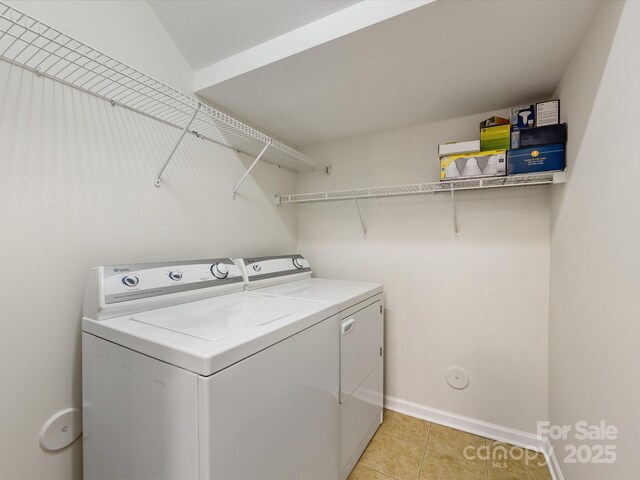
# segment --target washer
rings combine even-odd
[[[382,284],[312,278],[312,271],[309,263],[301,254],[239,259],[235,261],[242,269],[248,290],[259,292],[265,295],[296,300],[329,302],[339,310],[334,325],[340,348],[340,397],[338,442],[339,448],[338,459],[339,479],[346,479],[379,426],[383,419],[383,363],[384,321],[383,288]]]
[[[85,295],[82,326],[84,459],[84,479],[274,479],[338,479],[339,395],[339,346],[335,336],[338,307],[329,302],[273,296],[244,291],[244,278],[232,260],[225,258],[184,262],[107,266],[91,270]]]

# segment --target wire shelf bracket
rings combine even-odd
[[[367,234],[367,230],[363,217],[358,201],[359,200],[354,198],[355,203],[357,211],[360,221],[363,232],[363,235],[366,240]]]
[[[237,193],[240,187],[248,176],[249,176],[251,172],[257,164],[261,159],[265,153],[271,142],[267,142],[262,149],[251,165],[236,185],[233,191],[233,200],[235,200],[237,196]]]
[[[197,109],[194,109],[193,113],[188,122],[183,129],[173,148],[158,173],[155,180],[154,184],[157,188],[161,186],[161,177],[164,171],[168,165],[192,123],[201,107],[201,103],[198,103]]]
[[[451,198],[452,210],[453,226],[454,234],[456,238],[456,240],[459,236],[459,231],[458,226],[457,215],[455,199],[455,189],[451,189]]]
[[[181,132],[180,140],[188,133],[195,135],[200,138],[255,158],[267,143],[271,147],[262,160],[282,168],[298,172],[320,171],[328,173],[329,167],[253,128],[188,95],[165,84],[85,44],[5,3],[0,0],[0,59],[35,73],[39,77],[50,79],[108,102],[112,105],[122,107],[175,128]],[[161,170],[156,178],[156,183],[165,171]],[[169,162],[181,141],[168,158]]]

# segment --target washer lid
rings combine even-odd
[[[141,313],[132,316],[131,320],[208,341],[220,340],[256,326],[262,326],[283,318],[294,315],[296,311],[313,306],[307,301],[258,295],[226,298],[218,298],[216,302],[195,302],[185,305],[179,305]]]
[[[338,309],[332,303],[261,295],[251,292],[239,292],[230,294],[104,320],[96,320],[84,317],[82,321],[83,332],[96,336],[148,356],[207,377],[221,370],[336,314]]]

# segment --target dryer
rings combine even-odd
[[[84,479],[209,479],[232,480],[333,479],[338,477],[339,399],[339,353],[335,333],[338,308],[330,302],[246,292],[241,270],[228,258],[181,262],[104,266],[91,270],[86,290],[82,323],[84,462]]]
[[[313,278],[310,264],[301,254],[278,256],[246,258],[236,260],[245,277],[247,290],[280,298],[287,298],[293,300],[330,302],[338,311],[334,324],[336,341],[339,345],[340,385],[339,429],[338,434],[338,479],[346,479],[383,420],[384,316],[383,288],[382,284]]]

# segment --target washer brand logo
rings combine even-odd
[[[117,273],[118,272],[128,272],[131,270],[127,268],[114,268],[113,271]]]
[[[533,157],[537,157],[539,155],[539,151],[535,150],[533,152],[532,150],[531,156]]]

